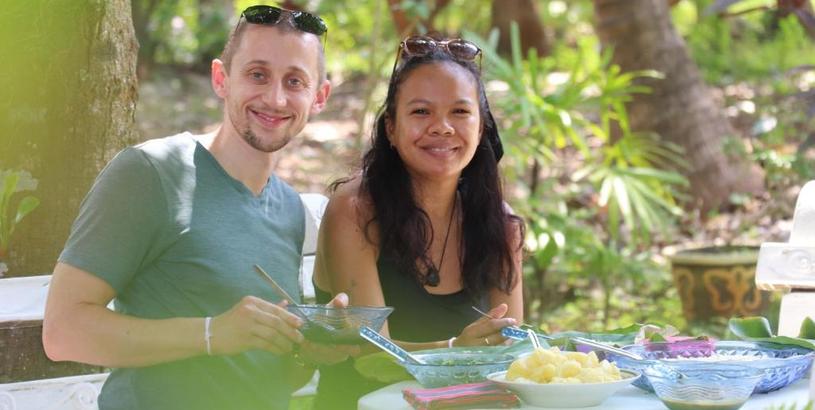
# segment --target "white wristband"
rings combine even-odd
[[[209,356],[213,355],[212,354],[211,345],[212,332],[211,334],[211,325],[212,317],[206,317],[205,320],[204,336],[206,347],[206,351]]]
[[[447,344],[449,349],[453,347],[453,342],[458,338],[454,336],[454,337],[449,338]]]

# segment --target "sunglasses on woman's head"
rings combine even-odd
[[[241,17],[245,18],[250,24],[274,25],[280,22],[281,18],[286,14],[290,14],[294,27],[299,30],[320,36],[327,32],[327,27],[324,21],[318,16],[302,11],[294,11],[266,5],[258,5],[249,7],[242,12]]]
[[[475,44],[469,41],[462,39],[436,40],[429,37],[421,36],[413,36],[407,38],[400,43],[400,49],[397,61],[401,58],[426,55],[436,50],[440,50],[461,61],[473,61],[481,55],[481,49]]]

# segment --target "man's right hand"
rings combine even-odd
[[[302,320],[285,309],[285,302],[279,305],[271,303],[254,296],[246,296],[228,311],[212,319],[211,326],[211,342],[212,354],[223,355],[237,354],[250,349],[263,349],[279,355],[288,354],[293,350],[293,345],[303,342],[303,336],[298,330],[302,325]]]

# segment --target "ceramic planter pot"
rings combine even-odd
[[[770,292],[762,291],[755,287],[755,271],[759,248],[750,246],[716,246],[682,250],[668,256],[671,261],[674,282],[680,296],[685,317],[690,321],[705,321],[714,317],[753,316],[762,314],[768,307],[770,300]]]

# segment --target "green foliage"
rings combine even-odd
[[[780,345],[790,345],[815,350],[815,341],[804,338],[808,336],[812,326],[812,319],[808,317],[802,323],[800,336],[796,338],[784,336],[775,336],[772,331],[769,321],[763,317],[747,317],[743,318],[732,318],[729,320],[728,327],[731,333],[737,337],[744,340],[771,342]]]
[[[797,66],[812,63],[811,56],[815,54],[815,42],[808,38],[804,29],[793,14],[779,21],[777,28],[768,24],[766,14],[758,13],[751,13],[732,19],[721,19],[716,16],[707,16],[698,21],[686,39],[694,58],[701,68],[706,80],[710,83],[719,84],[742,80],[754,79],[780,73]]]
[[[434,21],[434,28],[439,31],[454,36],[459,35],[463,28],[474,32],[487,33],[490,29],[491,19],[491,15],[490,11],[493,0],[453,0],[437,15]]]
[[[679,148],[660,142],[657,136],[635,133],[630,130],[625,104],[633,94],[649,91],[635,82],[637,78],[658,76],[653,72],[622,73],[611,61],[611,53],[598,53],[597,37],[584,37],[573,47],[557,46],[552,56],[540,57],[533,49],[524,57],[520,50],[517,27],[511,29],[513,52],[509,62],[494,53],[494,43],[470,34],[484,48],[486,73],[505,90],[492,100],[503,123],[502,132],[512,162],[508,171],[511,186],[521,193],[514,206],[529,222],[527,245],[532,263],[527,266],[525,287],[534,288],[526,295],[545,299],[546,274],[562,271],[561,279],[579,286],[576,282],[584,279],[603,288],[599,321],[608,325],[614,304],[620,300],[613,293],[624,282],[634,283],[659,270],[644,249],[656,234],[667,236],[681,210],[675,205],[678,192],[687,182],[677,172],[665,170],[682,166]],[[531,316],[542,315],[547,306],[539,302]]]
[[[513,55],[511,63],[503,60],[490,50],[485,50],[491,75],[509,86],[509,91],[498,102],[505,120],[509,123],[507,139],[513,145],[512,152],[518,176],[531,160],[544,165],[555,165],[562,157],[561,152],[571,150],[584,157],[583,167],[572,174],[572,180],[579,183],[584,178],[600,195],[598,205],[608,211],[607,232],[612,240],[621,241],[621,222],[631,231],[630,241],[647,243],[654,228],[665,231],[667,221],[680,213],[674,202],[674,189],[687,183],[678,173],[658,170],[655,166],[675,166],[681,163],[678,148],[660,142],[656,136],[632,133],[629,126],[625,104],[633,93],[647,92],[645,88],[634,83],[635,78],[658,75],[652,72],[621,73],[619,67],[611,65],[611,53],[596,54],[597,44],[590,40],[582,41],[575,50],[563,49],[553,57],[539,58],[533,50],[523,61],[519,47],[517,29],[513,29]],[[558,81],[551,72],[559,72],[563,77]],[[589,145],[599,145],[599,149],[590,150]],[[612,135],[616,125],[620,135]],[[600,116],[598,121],[590,116]]]
[[[815,340],[815,320],[811,317],[806,317],[802,323],[799,333],[799,337],[809,339]]]
[[[346,76],[362,73],[373,75],[378,79],[387,75],[389,67],[388,62],[393,62],[398,44],[398,40],[387,7],[386,1],[378,0],[362,0],[358,2],[341,1],[321,2],[316,12],[325,20],[329,28],[326,41],[326,58],[329,72],[340,73]]]
[[[782,90],[781,84],[785,85],[798,83],[795,87],[809,87],[808,82],[815,84],[815,70],[811,70],[812,81],[808,81],[806,74],[789,76],[776,82],[776,87],[780,91],[773,91],[769,94],[754,97],[756,112],[753,116],[755,120],[752,130],[756,137],[751,156],[762,164],[767,174],[767,184],[772,189],[782,190],[790,186],[800,185],[815,178],[815,169],[812,165],[812,137],[815,133],[815,118],[811,114],[815,108],[815,100],[808,101],[804,93],[794,89],[790,91]]]
[[[201,71],[208,71],[210,61],[219,56],[233,23],[229,20],[232,16],[220,3],[195,0],[133,0],[134,20],[140,46],[140,65],[151,65],[155,63],[166,65],[174,65],[197,68]]]
[[[0,180],[2,180],[2,186],[0,186],[0,261],[6,257],[10,248],[12,236],[18,223],[31,212],[39,206],[39,199],[29,195],[25,196],[17,202],[16,208],[12,206],[12,197],[19,192],[36,190],[37,180],[31,177],[29,173],[25,171],[6,170],[0,172]]]
[[[680,1],[671,8],[672,21],[676,29],[681,35],[686,36],[694,30],[699,18],[699,12],[695,4],[689,1]]]

